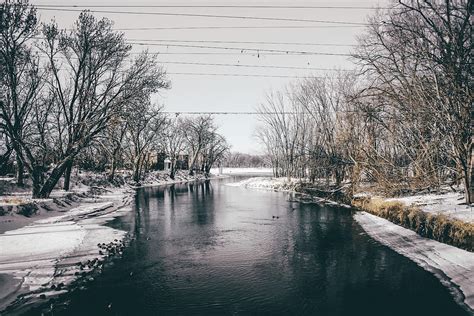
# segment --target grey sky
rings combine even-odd
[[[104,13],[95,13],[95,15],[107,17],[114,21],[117,29],[130,28],[221,26],[332,26],[319,28],[231,29],[123,30],[128,40],[217,41],[293,42],[350,45],[356,43],[356,36],[364,31],[363,27],[336,27],[332,24],[309,22],[236,19],[180,16],[143,15]],[[265,100],[265,94],[271,90],[280,89],[296,79],[284,78],[179,75],[174,73],[198,73],[253,74],[277,76],[304,76],[324,73],[317,70],[232,67],[174,64],[164,64],[173,87],[156,98],[157,102],[164,105],[167,111],[254,111],[256,106]],[[276,55],[262,51],[255,53],[246,51],[183,47],[134,45],[133,52],[138,52],[148,47],[150,52],[160,52],[158,59],[164,62],[212,63],[269,66],[328,68],[349,68],[353,67],[348,57],[342,56],[308,55]],[[375,10],[331,9],[287,9],[225,8],[125,8],[121,7],[107,8],[91,8],[91,10],[100,10],[202,14],[269,17],[352,22],[360,23],[366,22],[366,16]],[[383,6],[387,1],[259,1],[242,1],[232,0],[210,1],[155,1],[75,0],[71,1],[31,0],[31,4],[85,5],[263,5],[361,6],[372,7],[379,5]],[[215,117],[221,131],[232,145],[232,150],[251,153],[260,151],[260,146],[253,136],[254,130],[258,123],[255,116],[219,116]],[[171,44],[184,45],[249,48],[336,53],[349,53],[351,46],[275,45],[258,43],[254,44],[175,42]],[[54,17],[61,27],[69,27],[80,13],[72,12],[39,10],[41,21],[47,21]],[[221,55],[194,53],[222,53]],[[193,53],[183,55],[175,53]]]

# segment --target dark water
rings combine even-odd
[[[257,191],[222,185],[227,179],[205,183],[143,189],[137,193],[134,212],[113,222],[113,226],[132,231],[136,238],[121,258],[89,285],[87,290],[73,293],[63,298],[69,302],[68,308],[54,314],[77,315],[219,315],[238,314],[305,315],[465,315],[465,311],[455,303],[448,290],[432,275],[405,258],[367,236],[347,209],[322,207],[288,202],[288,194],[275,192]]]

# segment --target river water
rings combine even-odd
[[[252,190],[224,185],[239,179],[232,178],[202,183],[140,189],[137,193],[133,212],[114,221],[109,225],[129,231],[134,237],[122,257],[109,266],[82,291],[76,291],[61,298],[66,305],[54,315],[245,315],[249,314],[288,315],[463,315],[467,314],[454,300],[450,293],[434,276],[399,254],[371,239],[353,219],[349,209],[291,202],[288,193]],[[38,314],[38,308],[28,314]]]

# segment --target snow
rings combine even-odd
[[[274,178],[266,177],[254,177],[252,178],[246,179],[238,182],[225,184],[228,186],[241,187],[251,189],[271,190],[275,191],[284,192],[294,192],[297,185],[303,181],[297,178],[292,178],[288,179],[287,177]],[[327,199],[306,194],[300,193],[300,195],[305,197],[299,202],[304,202],[317,203],[326,205],[337,206],[348,208],[352,207],[349,205],[337,202]]]
[[[65,214],[36,221],[30,225],[0,234],[0,274],[10,274],[20,281],[22,292],[29,292],[41,290],[44,294],[49,295],[51,285],[60,283],[69,284],[78,277],[74,274],[80,269],[76,262],[82,262],[96,258],[103,259],[106,255],[99,253],[98,243],[109,243],[115,240],[121,241],[125,237],[126,232],[108,227],[103,224],[122,214],[131,210],[127,205],[131,198],[129,190],[117,189],[97,197],[97,202],[86,203],[65,213]],[[11,290],[20,294],[16,288]],[[32,293],[32,297],[39,295]],[[57,294],[61,291],[53,291]]]
[[[272,168],[223,168],[223,170],[222,174],[266,174],[270,175],[274,172]],[[215,175],[219,174],[219,168],[211,168],[210,172]]]
[[[246,179],[239,182],[232,183],[226,184],[229,186],[242,187],[256,189],[274,190],[285,191],[289,190],[289,188],[297,184],[299,180],[294,178],[289,179],[285,177],[278,178],[264,177],[251,177],[253,178]]]
[[[442,283],[450,289],[456,300],[468,306],[473,312],[474,308],[474,253],[470,252],[429,239],[420,236],[414,232],[392,223],[387,220],[365,212],[359,212],[354,215],[355,219],[371,237],[413,261],[426,270],[432,273],[439,278]]]
[[[387,201],[399,201],[405,204],[420,207],[423,211],[436,214],[441,214],[464,221],[474,223],[474,206],[465,204],[464,195],[460,192],[450,192],[443,194],[423,194],[397,198],[385,199]]]

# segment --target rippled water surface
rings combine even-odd
[[[122,258],[118,260],[84,290],[66,296],[62,299],[69,302],[67,309],[54,314],[81,315],[227,315],[231,314],[310,315],[465,315],[464,311],[435,277],[412,262],[370,238],[353,219],[350,211],[343,208],[331,208],[288,201],[289,196],[285,193],[251,190],[223,185],[236,178],[203,183],[141,189],[137,193],[134,212],[115,221],[112,225],[132,232],[136,236]]]

